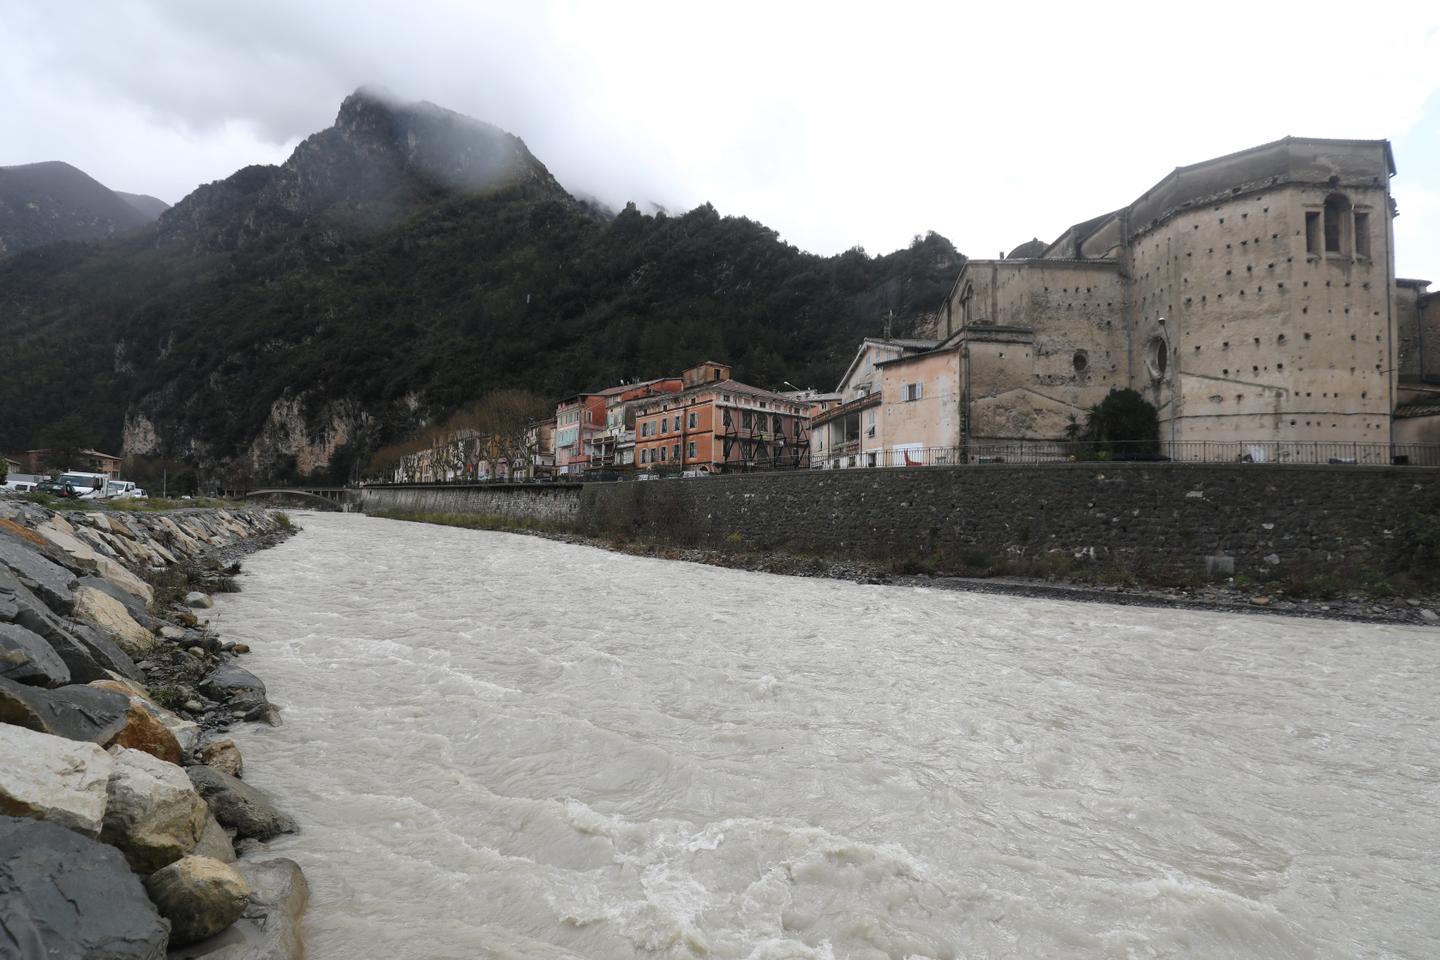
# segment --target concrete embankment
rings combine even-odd
[[[236,720],[280,721],[261,681],[235,662],[247,649],[222,641],[203,618],[213,592],[233,590],[234,556],[285,538],[293,529],[285,517],[265,510],[196,509],[166,513],[53,511],[20,499],[0,496],[0,905],[0,927],[20,957],[195,958],[286,958],[300,956],[299,924],[307,896],[304,877],[292,860],[265,858],[263,842],[296,825],[266,797],[242,781],[243,761],[223,730]]]

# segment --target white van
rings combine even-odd
[[[74,495],[79,499],[104,499],[107,495],[108,476],[102,473],[66,472],[59,477],[57,482],[68,486],[74,491]]]
[[[135,482],[118,480],[109,480],[105,488],[105,496],[114,499],[132,499],[137,497],[137,488]]]

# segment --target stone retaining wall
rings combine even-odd
[[[409,509],[418,502],[429,512],[474,512],[525,520],[558,520],[583,533],[713,547],[744,545],[825,555],[883,559],[937,557],[979,566],[1003,558],[1061,555],[1136,569],[1194,572],[1229,558],[1236,573],[1308,576],[1346,568],[1374,568],[1387,562],[1419,514],[1440,512],[1440,469],[1232,464],[1101,464],[994,465],[971,467],[822,471],[552,487],[425,488],[369,488],[364,510]]]
[[[363,488],[360,493],[360,508],[364,513],[397,512],[412,514],[441,514],[452,513],[500,517],[516,520],[566,523],[575,521],[580,504],[579,491],[582,484],[494,484],[422,485],[418,484]]]

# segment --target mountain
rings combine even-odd
[[[155,221],[166,205],[153,197],[116,193],[75,167],[59,161],[0,167],[0,255],[60,241],[100,239],[135,229]]]
[[[152,196],[141,194],[133,194],[120,191],[112,191],[119,197],[145,217],[147,222],[155,221],[171,206],[159,199]]]
[[[728,361],[739,378],[762,385],[830,386],[838,379],[861,336],[876,334],[891,311],[898,336],[916,329],[942,300],[964,258],[934,233],[893,254],[873,258],[858,250],[829,258],[802,252],[762,225],[702,206],[683,215],[643,214],[632,205],[613,216],[570,195],[517,137],[429,103],[405,104],[363,89],[345,100],[332,126],[306,139],[280,166],[252,166],[194,191],[147,228],[97,244],[48,246],[0,259],[0,342],[7,343],[0,394],[0,450],[75,444],[186,458],[204,473],[229,478],[342,478],[373,452],[497,388],[522,387],[552,399],[633,378],[672,374],[702,358]]]

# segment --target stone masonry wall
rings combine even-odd
[[[976,564],[1009,556],[1039,557],[1058,550],[1073,557],[1152,571],[1198,572],[1211,556],[1233,556],[1236,573],[1308,576],[1384,565],[1406,525],[1417,513],[1440,510],[1440,471],[1423,468],[1310,467],[1202,464],[1064,464],[1033,466],[995,464],[975,467],[830,471],[581,485],[551,489],[491,488],[480,512],[532,519],[544,504],[547,519],[572,519],[578,532],[720,547],[737,545],[879,559],[938,555]],[[424,510],[462,512],[473,494],[433,487]],[[412,500],[414,493],[370,489],[367,510],[411,508],[387,506]]]
[[[412,485],[363,488],[360,494],[360,509],[366,513],[393,511],[422,514],[458,513],[485,516],[505,517],[526,521],[565,522],[574,519],[579,508],[578,484],[517,485],[498,484],[468,484],[464,485]]]

